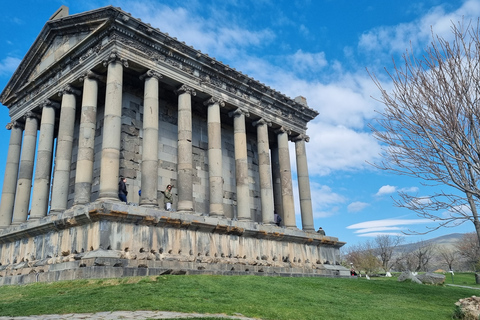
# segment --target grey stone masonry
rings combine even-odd
[[[143,145],[141,175],[142,187],[141,198],[140,205],[147,206],[158,206],[157,196],[158,188],[158,137],[159,97],[159,80],[162,76],[154,71],[150,70],[140,78],[145,79],[144,99],[143,130]]]
[[[38,122],[38,116],[30,111],[26,116],[24,135],[20,164],[19,174],[18,176],[12,224],[19,224],[25,222],[27,218],[30,201],[30,194],[31,190],[36,146]]]
[[[70,171],[72,160],[72,152],[74,135],[76,106],[76,95],[80,95],[80,92],[68,85],[61,91],[62,99],[60,114],[60,121],[57,142],[56,155],[55,160],[52,190],[51,211],[54,212],[60,212],[67,209],[67,204],[69,192],[70,176]]]
[[[270,159],[270,152],[268,136],[268,129],[269,123],[263,119],[260,119],[252,124],[257,127],[257,140],[259,163],[260,185],[261,202],[262,222],[265,224],[274,224],[274,203],[273,196],[272,175]]]
[[[74,204],[85,204],[89,202],[91,198],[94,164],[95,131],[97,114],[98,82],[103,78],[89,70],[84,77],[84,84],[81,110],[80,125],[78,139],[78,149],[75,176],[75,187]]]
[[[17,182],[22,142],[23,127],[17,122],[7,124],[7,129],[11,131],[10,139],[7,157],[7,162],[5,170],[4,181],[2,192],[2,196],[0,200],[0,229],[9,226],[12,220]]]
[[[191,99],[196,93],[193,88],[184,85],[177,90],[178,98],[178,155],[177,159],[178,191],[178,201],[177,210],[182,211],[193,211],[193,177],[192,154],[192,120]]]
[[[234,136],[235,158],[235,172],[236,182],[237,204],[237,218],[241,221],[249,221],[253,219],[250,212],[250,198],[248,184],[248,169],[247,146],[246,138],[245,117],[249,114],[239,109],[235,109],[230,115],[234,117]]]
[[[127,64],[125,60],[120,61],[120,57],[118,56],[117,52],[113,51],[105,62],[108,67],[105,102],[103,136],[101,161],[100,176],[100,183],[99,198],[104,199],[118,199],[118,193],[120,144],[122,103],[123,83],[123,64]]]
[[[277,131],[278,146],[279,165],[281,181],[282,197],[282,202],[284,223],[287,228],[296,228],[293,194],[292,179],[290,161],[289,155],[288,136],[287,131],[283,128]]]
[[[299,136],[294,138],[296,155],[297,173],[300,204],[302,221],[302,226],[303,230],[312,232],[315,231],[313,219],[313,214],[311,197],[310,184],[308,170],[308,166],[307,162],[306,153],[305,142],[309,141],[309,137],[304,135]]]
[[[32,203],[30,215],[30,219],[36,219],[41,218],[47,215],[50,188],[53,146],[54,140],[55,110],[53,102],[49,101],[45,103],[42,109],[39,143],[38,144],[37,159],[34,184],[32,198]]]
[[[213,216],[224,216],[223,199],[223,182],[224,180],[222,176],[223,171],[222,158],[221,128],[220,111],[220,106],[224,106],[224,102],[218,99],[211,98],[204,103],[208,108],[208,153],[209,175],[209,179],[210,205],[209,214]]]
[[[39,277],[57,280],[82,274],[81,257],[70,255],[103,249],[126,258],[129,266],[117,272],[114,267],[100,271],[113,276],[146,273],[145,269],[133,271],[129,265],[139,260],[148,267],[151,262],[130,258],[131,250],[143,257],[158,254],[151,272],[156,274],[167,267],[184,268],[191,273],[206,272],[228,274],[253,270],[267,274],[335,274],[327,261],[335,261],[343,242],[315,234],[307,158],[305,147],[307,124],[319,114],[309,107],[304,97],[291,98],[156,29],[116,7],[109,6],[70,16],[68,9],[61,9],[61,18],[48,21],[0,95],[0,102],[9,109],[11,135],[0,207],[0,268],[10,280],[27,270],[14,262],[20,261],[30,268],[34,267],[30,262],[56,265]],[[288,141],[295,141],[297,174],[300,197],[301,221],[296,221]],[[164,210],[164,189],[172,184],[172,213]],[[119,176],[126,177],[127,204],[119,202]],[[55,274],[62,265],[58,261],[69,262],[70,271]],[[275,211],[283,218],[281,227],[273,223]],[[95,278],[97,268],[87,275]]]

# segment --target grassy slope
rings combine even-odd
[[[8,286],[0,287],[0,316],[23,316],[37,314],[66,313],[76,313],[125,310],[156,310],[207,313],[224,313],[230,315],[240,313],[246,316],[269,319],[450,319],[454,308],[454,304],[458,299],[478,294],[478,290],[445,286],[429,286],[410,283],[400,283],[394,279],[364,279],[302,278],[260,277],[252,276],[165,276],[145,278],[128,278],[105,280],[83,280],[21,286]],[[455,284],[474,285],[474,275],[463,276],[455,274]]]

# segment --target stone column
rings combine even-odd
[[[252,219],[250,209],[250,200],[248,178],[248,169],[247,144],[245,122],[245,116],[249,117],[249,113],[237,108],[235,111],[230,112],[230,116],[234,116],[234,139],[236,180],[237,217],[237,219],[241,221],[251,221]]]
[[[30,219],[38,219],[46,216],[48,211],[48,204],[50,192],[50,186],[52,166],[52,160],[55,124],[55,108],[58,108],[58,104],[50,101],[46,101],[43,106],[42,110],[41,123],[40,127],[36,166],[32,197],[32,202],[30,214]]]
[[[70,173],[72,162],[72,151],[74,135],[74,131],[76,107],[76,95],[80,95],[80,91],[75,89],[70,86],[66,86],[59,94],[62,98],[58,133],[57,142],[57,146],[55,154],[55,161],[52,190],[50,211],[53,213],[61,212],[67,209],[67,204],[69,191]]]
[[[83,90],[81,113],[79,132],[77,162],[76,167],[75,186],[74,205],[81,205],[90,202],[92,181],[93,179],[94,154],[95,136],[97,109],[98,87],[98,80],[104,78],[90,71],[83,78],[84,85]]]
[[[178,159],[177,164],[178,200],[177,211],[193,211],[193,186],[192,141],[192,122],[191,97],[197,95],[194,89],[185,85],[176,91],[178,95]]]
[[[307,231],[314,232],[315,230],[314,226],[312,204],[309,178],[307,161],[305,143],[309,141],[309,137],[304,135],[300,135],[292,139],[295,143],[297,174],[300,204],[302,221],[302,230]]]
[[[163,76],[153,70],[149,70],[146,74],[139,78],[145,79],[144,100],[143,129],[143,140],[141,172],[141,194],[140,205],[153,207],[158,205],[157,195],[158,187],[158,150],[159,96],[159,80]]]
[[[222,175],[223,170],[222,159],[221,132],[220,107],[225,105],[221,99],[211,98],[204,103],[204,104],[208,106],[208,154],[209,176],[210,206],[210,215],[222,217],[224,216],[223,200],[223,187],[224,181]]]
[[[282,190],[282,199],[284,219],[283,221],[285,226],[288,228],[296,228],[295,213],[294,203],[291,171],[289,154],[288,137],[288,132],[282,126],[277,132],[278,147],[279,159],[280,171]]]
[[[272,225],[274,224],[274,202],[273,198],[272,175],[270,159],[270,153],[268,133],[268,126],[272,125],[263,119],[261,119],[252,123],[257,129],[257,141],[259,161],[260,189],[261,199],[262,220],[263,224]]]
[[[127,67],[126,59],[120,61],[116,52],[112,52],[108,60],[104,62],[104,66],[108,66],[107,77],[103,134],[102,144],[101,165],[100,180],[99,199],[105,199],[118,200],[119,165],[121,137],[122,94],[123,86],[123,66]]]
[[[5,171],[4,180],[0,205],[0,229],[7,227],[11,224],[12,220],[15,197],[21,152],[23,127],[20,123],[14,121],[6,126],[7,130],[11,130],[10,140]]]
[[[30,197],[34,164],[36,144],[37,137],[38,121],[37,115],[32,112],[27,112],[25,126],[23,142],[21,155],[20,166],[18,177],[14,209],[12,225],[17,225],[26,221],[28,214],[29,205],[30,201]]]
[[[276,212],[282,217],[282,221],[284,221],[283,207],[282,198],[282,191],[281,184],[280,167],[279,160],[278,147],[276,146],[271,148],[272,168],[272,180],[273,184],[274,202],[274,207]]]

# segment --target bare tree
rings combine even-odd
[[[404,237],[400,236],[383,235],[379,235],[374,239],[375,245],[375,250],[374,248],[375,253],[380,259],[383,268],[385,272],[389,272],[392,265],[392,257],[395,250],[404,240]]]
[[[464,234],[460,241],[458,242],[456,246],[460,255],[474,271],[477,271],[480,259],[480,251],[479,242],[476,233],[468,233]]]
[[[432,243],[428,243],[424,241],[420,241],[416,243],[417,248],[411,252],[413,259],[415,267],[414,271],[428,271],[429,266],[431,261],[435,254],[436,246]]]
[[[376,138],[385,144],[384,161],[373,165],[378,168],[399,174],[419,178],[425,186],[440,186],[445,189],[426,196],[411,195],[400,191],[396,205],[413,210],[420,216],[439,223],[436,227],[427,229],[428,232],[444,227],[451,227],[470,221],[474,224],[478,239],[480,239],[480,225],[477,208],[480,198],[479,180],[480,176],[480,52],[479,23],[464,24],[460,22],[452,25],[453,40],[448,41],[432,32],[432,41],[420,58],[416,57],[412,49],[404,54],[401,67],[394,63],[394,72],[387,72],[391,79],[393,87],[392,92],[387,92],[374,74],[369,73],[382,94],[378,100],[385,105],[385,109],[379,112],[380,118],[370,126]]]
[[[457,261],[459,256],[459,252],[451,248],[447,247],[441,247],[438,251],[438,252],[440,256],[443,261],[447,265],[449,270],[453,270],[454,265]]]
[[[347,248],[346,259],[350,264],[351,262],[357,271],[364,271],[367,275],[377,271],[381,266],[380,262],[375,253],[373,245],[371,241],[367,241],[363,243],[351,246],[348,250]]]

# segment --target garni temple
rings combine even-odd
[[[170,274],[199,274],[307,276],[348,276],[348,270],[340,265],[339,250],[345,243],[334,237],[315,233],[306,151],[307,123],[318,115],[301,95],[292,99],[113,6],[71,15],[63,5],[47,22],[0,95],[0,102],[9,109],[10,122],[5,126],[11,135],[0,203],[0,285],[79,279]],[[296,224],[289,143],[295,148],[301,222]],[[173,210],[164,210],[164,191],[167,185],[173,185]],[[118,195],[120,177],[126,177],[127,202],[120,201]],[[274,212],[283,218],[279,226],[274,221]]]

